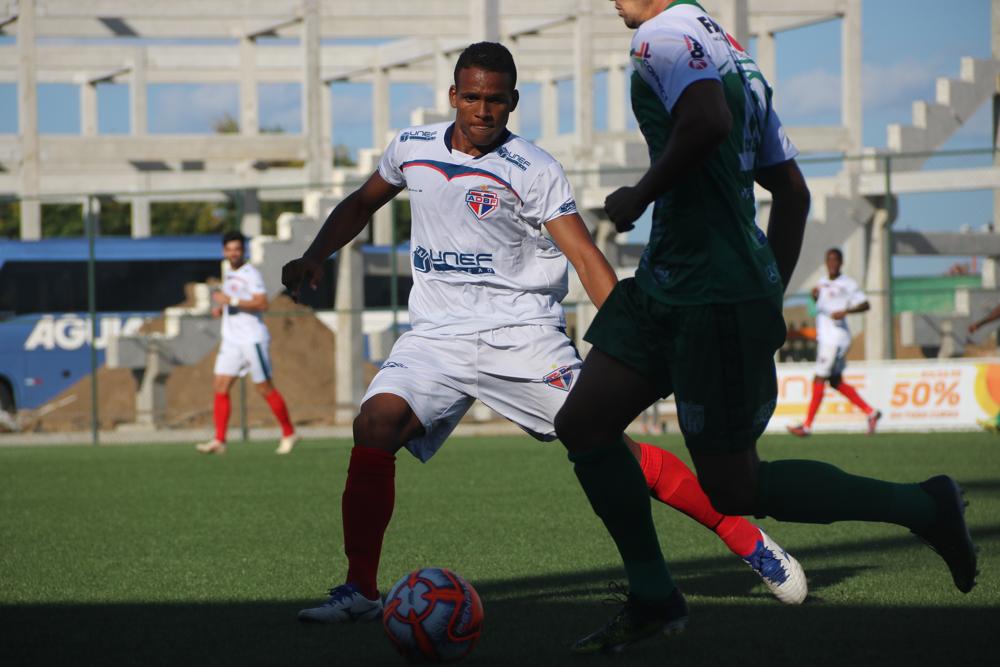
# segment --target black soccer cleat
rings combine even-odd
[[[617,615],[601,628],[577,641],[571,648],[572,652],[579,654],[608,653],[617,653],[636,642],[659,634],[668,635],[678,634],[686,628],[688,620],[688,612],[686,600],[677,587],[663,604],[655,604],[639,600],[630,593],[625,600],[622,608]]]
[[[945,475],[938,475],[919,484],[921,488],[930,495],[937,505],[938,513],[935,523],[926,529],[911,531],[944,559],[950,570],[956,587],[963,593],[969,593],[975,585],[978,572],[976,550],[964,518],[965,507],[969,504],[964,500],[962,488],[951,478]]]

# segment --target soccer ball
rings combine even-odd
[[[403,656],[412,661],[444,662],[458,660],[470,653],[480,638],[484,616],[482,604],[476,590],[456,573],[446,569],[433,567],[413,571],[399,580],[390,590],[385,600],[383,615],[383,628],[395,647]]]

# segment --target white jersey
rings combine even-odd
[[[566,326],[561,302],[568,290],[567,260],[541,227],[551,220],[577,211],[570,186],[560,164],[542,149],[511,133],[494,151],[476,158],[451,148],[451,122],[404,129],[389,145],[377,168],[384,181],[409,190],[412,217],[411,244],[413,285],[409,298],[410,321],[414,330],[447,334],[470,333],[519,324]]]
[[[846,318],[838,320],[833,319],[830,315],[835,312],[855,307],[867,301],[867,297],[859,287],[855,280],[842,274],[835,279],[825,277],[820,280],[817,287],[819,292],[816,302],[816,316],[817,338],[821,345],[825,342],[833,344],[840,338],[846,337],[850,341],[850,333]]]
[[[242,311],[227,305],[223,306],[222,329],[223,340],[233,343],[260,343],[269,341],[269,334],[260,312]],[[229,298],[236,297],[242,301],[251,299],[254,295],[267,293],[264,282],[259,271],[247,262],[237,269],[226,271],[223,280],[222,292]]]

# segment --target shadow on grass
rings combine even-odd
[[[786,607],[766,597],[752,573],[733,568],[731,557],[672,562],[671,566],[680,587],[688,596],[692,614],[689,631],[672,639],[658,638],[632,647],[616,664],[640,665],[787,665],[986,664],[993,661],[995,629],[1000,626],[1000,602],[981,595],[963,596],[953,589],[942,595],[943,606],[881,606],[873,604],[826,604],[821,592],[869,568],[865,566],[809,569],[813,597],[800,607]],[[0,663],[5,664],[195,664],[199,665],[324,664],[340,666],[402,664],[376,622],[346,626],[302,625],[294,619],[298,609],[316,604],[316,600],[214,603],[78,604],[0,605]],[[605,657],[581,658],[570,655],[567,648],[577,637],[598,627],[618,609],[595,602],[609,580],[622,578],[618,568],[475,582],[487,608],[484,639],[465,663],[471,665],[556,665],[609,664]],[[902,537],[797,550],[801,559],[838,552],[859,554],[913,547],[913,538]],[[982,539],[1000,536],[1000,525],[976,531]]]

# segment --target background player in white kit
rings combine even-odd
[[[816,305],[817,356],[811,401],[805,421],[800,425],[788,427],[789,432],[800,437],[810,436],[812,424],[822,401],[826,381],[866,414],[868,433],[873,434],[882,415],[861,398],[854,387],[843,381],[842,374],[846,366],[846,356],[851,343],[851,336],[846,319],[847,314],[863,313],[870,308],[867,298],[854,279],[840,273],[844,257],[839,249],[831,248],[824,255],[829,277],[821,279],[812,292]]]
[[[223,235],[223,255],[229,264],[229,269],[225,272],[221,289],[213,293],[213,316],[222,318],[221,334],[222,340],[215,364],[213,381],[215,436],[212,440],[197,445],[197,451],[208,454],[225,454],[228,423],[231,411],[230,390],[237,377],[249,373],[258,393],[265,399],[281,426],[282,437],[276,453],[285,454],[291,452],[298,438],[289,417],[286,405],[281,395],[271,382],[271,366],[269,354],[270,337],[261,315],[268,307],[265,285],[260,272],[245,260],[245,239],[240,232],[232,231]]]
[[[617,281],[613,270],[596,246],[577,212],[571,189],[560,165],[549,154],[506,130],[507,117],[517,104],[516,68],[508,50],[494,42],[470,45],[458,59],[449,99],[456,110],[455,122],[405,129],[388,146],[374,175],[336,207],[303,257],[284,266],[282,281],[294,295],[303,284],[317,286],[325,259],[360,233],[374,212],[407,187],[413,216],[411,243],[414,283],[408,300],[412,330],[401,336],[365,394],[354,427],[354,443],[342,502],[344,546],[349,562],[344,584],[331,589],[327,603],[298,613],[301,620],[334,623],[381,618],[377,573],[383,537],[393,513],[395,452],[404,447],[423,462],[433,456],[477,398],[542,441],[555,439],[553,421],[582,364],[566,333],[561,300],[568,290],[567,259],[573,264],[591,300],[599,306]],[[784,602],[798,603],[807,595],[805,578],[800,565],[749,521],[716,513],[690,470],[674,455],[651,445],[631,442],[630,449],[642,468],[650,494],[695,519],[713,531],[762,578],[775,595]]]

